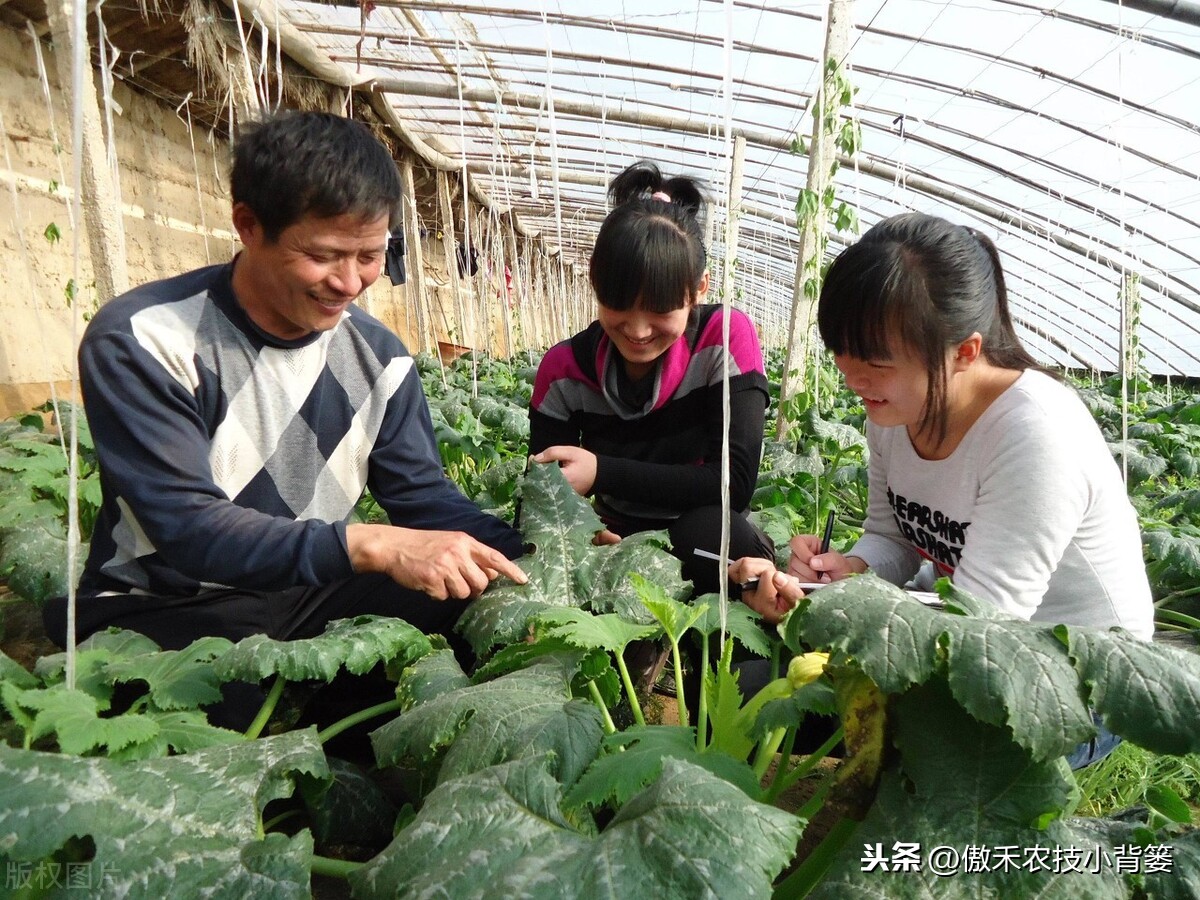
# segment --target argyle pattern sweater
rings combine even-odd
[[[335,328],[290,342],[265,334],[251,322],[233,296],[230,262],[137,288],[105,305],[91,321],[80,347],[81,386],[100,465],[103,498],[79,595],[128,594],[183,596],[218,587],[270,590],[329,583],[352,576],[345,524],[367,485],[393,524],[414,528],[464,531],[515,558],[522,550],[518,532],[479,510],[443,474],[425,398],[411,357],[397,337],[364,311],[352,306]]]

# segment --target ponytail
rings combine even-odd
[[[705,200],[702,182],[687,176],[665,177],[654,163],[640,160],[622,171],[609,185],[608,196],[614,207],[601,225],[590,262],[589,276],[600,305],[622,312],[638,305],[650,312],[670,312],[695,302],[707,266],[701,223]]]

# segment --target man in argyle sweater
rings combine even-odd
[[[103,500],[78,594],[77,635],[81,638],[110,624],[143,632],[166,648],[178,648],[205,634],[237,639],[260,632],[282,640],[319,634],[329,620],[364,613],[399,616],[427,631],[448,632],[464,605],[501,574],[522,582],[526,577],[512,561],[523,551],[519,533],[468,501],[443,474],[424,395],[411,357],[398,338],[352,303],[380,274],[390,227],[397,223],[401,186],[391,154],[361,124],[326,113],[285,113],[244,127],[235,149],[231,182],[233,223],[244,246],[233,261],[139,287],[105,305],[91,321],[80,347],[81,388],[100,463]],[[392,524],[348,524],[352,509],[367,485]],[[47,606],[46,621],[53,639],[65,640],[65,601]]]

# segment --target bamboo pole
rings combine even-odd
[[[84,65],[82,75],[83,85],[78,97],[83,137],[82,156],[78,162],[81,179],[81,202],[93,273],[99,299],[103,303],[129,290],[129,283],[120,210],[113,182],[113,174],[109,166],[91,65]],[[48,0],[46,6],[51,33],[56,49],[54,54],[60,86],[68,107],[72,106],[71,87],[74,80],[69,50],[72,46],[71,14],[69,3],[62,0]],[[85,34],[79,34],[77,39],[84,43],[84,59],[88,58]]]
[[[408,268],[409,304],[415,306],[418,325],[418,345],[426,352],[437,354],[432,317],[429,310],[428,288],[426,284],[424,262],[424,251],[421,241],[419,220],[416,202],[413,159],[406,154],[400,166],[403,210],[403,226],[406,231],[406,252]]]
[[[448,282],[452,295],[451,299],[455,309],[456,325],[449,336],[452,343],[457,344],[464,341],[465,317],[462,307],[462,292],[455,237],[455,223],[450,195],[449,178],[448,174],[439,170],[436,174],[436,187],[440,212],[439,216],[448,277]]]
[[[835,134],[828,124],[828,108],[832,102],[835,77],[841,70],[850,48],[849,37],[851,24],[852,0],[830,0],[822,79],[816,105],[808,161],[806,189],[817,197],[818,213],[806,222],[801,222],[786,353],[781,384],[781,393],[776,425],[777,438],[784,441],[790,424],[786,414],[789,400],[803,389],[815,316],[816,292],[805,289],[811,282],[819,286],[822,248],[828,220],[821,199],[832,180],[832,165],[836,163]]]

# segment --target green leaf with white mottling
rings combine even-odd
[[[473,681],[463,671],[452,652],[448,650],[438,650],[426,655],[410,666],[405,667],[398,676],[396,694],[406,708],[411,708],[441,696],[471,685]]]
[[[1159,560],[1179,577],[1187,579],[1200,579],[1200,543],[1196,539],[1186,535],[1175,535],[1166,530],[1154,530],[1143,533],[1143,542],[1153,558]]]
[[[1053,628],[1007,617],[960,592],[951,596],[950,605],[964,608],[969,605],[980,615],[963,615],[929,608],[875,576],[867,575],[838,582],[813,593],[784,623],[785,639],[794,651],[803,652],[802,640],[814,647],[846,652],[885,693],[898,694],[944,671],[956,699],[979,721],[1012,728],[1018,741],[1042,760],[1062,756],[1095,732],[1077,674]]]
[[[461,898],[649,897],[686,900],[701,897],[770,897],[772,880],[792,856],[802,823],[789,813],[753,802],[737,788],[694,765],[667,759],[661,778],[629,802],[599,835],[577,829],[559,807],[558,786],[536,759],[489,768],[470,777],[446,782],[431,794],[415,820],[400,833],[389,848],[349,878],[359,900],[432,895]]]
[[[623,618],[643,624],[652,623],[631,580],[630,573],[639,572],[661,584],[671,598],[686,597],[689,585],[679,577],[680,563],[663,548],[665,536],[656,532],[634,534],[615,545],[593,546],[592,536],[604,527],[588,502],[573,491],[557,465],[534,465],[523,481],[522,532],[536,548],[534,553],[518,561],[530,580],[522,586],[502,578],[467,608],[456,626],[481,658],[496,646],[514,643],[527,636],[530,620],[550,608],[573,607],[600,613],[616,613]]]
[[[803,425],[806,432],[811,434],[823,443],[834,446],[837,450],[848,450],[854,448],[867,448],[867,443],[864,433],[858,429],[835,421],[828,421],[822,418],[817,407],[810,407],[803,415]]]
[[[65,531],[57,518],[23,523],[19,528],[6,530],[0,543],[0,576],[15,594],[40,604],[53,597],[66,595],[68,585],[67,558],[67,543]],[[77,558],[76,579],[82,571],[82,563],[87,554],[86,544]]]
[[[180,651],[161,651],[114,661],[106,665],[106,673],[113,683],[144,681],[148,685],[150,700],[160,711],[192,709],[218,702],[221,698],[220,681],[212,661],[229,650],[234,645],[224,637],[203,637]]]
[[[1089,686],[1091,703],[1110,730],[1156,753],[1175,754],[1195,753],[1200,750],[1200,655],[1165,645],[1140,641],[1121,631],[1106,632],[1069,626],[1069,647],[1081,679]]]
[[[393,836],[393,827],[398,811],[380,787],[357,765],[331,757],[328,761],[331,777],[327,780],[302,780],[300,786],[315,838],[320,845],[348,845],[379,848],[389,843]]]
[[[279,641],[260,634],[245,638],[216,660],[214,665],[220,679],[258,682],[274,674],[291,681],[317,680],[331,681],[343,667],[352,674],[364,674],[379,663],[410,662],[432,651],[430,639],[411,624],[401,619],[378,616],[359,616],[354,618],[331,621],[321,635],[307,639]]]
[[[773,479],[794,477],[799,474],[806,474],[816,479],[824,475],[824,464],[816,444],[809,444],[807,452],[803,455],[795,453],[787,442],[764,442],[762,459],[759,471],[758,483],[763,484]]]
[[[426,765],[444,752],[438,783],[508,761],[553,752],[556,757],[556,771],[565,783],[573,782],[598,753],[602,734],[599,712],[593,703],[572,699],[569,678],[555,662],[542,661],[529,668],[480,684],[461,687],[426,699],[370,734],[379,765]],[[421,671],[429,665],[443,672],[450,652],[443,651],[418,662],[406,672],[397,692],[402,696],[411,695],[406,683],[410,678],[429,683]]]
[[[1168,461],[1157,453],[1151,444],[1144,440],[1132,440],[1109,442],[1108,447],[1110,452],[1119,465],[1124,458],[1127,468],[1130,486],[1153,479],[1164,473],[1168,467]]]
[[[96,847],[90,866],[90,896],[142,898],[198,897],[308,898],[312,845],[308,831],[291,838],[280,835],[259,836],[261,810],[271,800],[291,795],[295,776],[300,773],[323,779],[330,776],[313,730],[203,750],[183,756],[138,762],[80,758],[0,747],[0,847],[8,862],[40,861],[73,837],[90,836]]]
[[[585,598],[585,605],[597,613],[613,612],[631,621],[643,624],[654,624],[630,575],[636,573],[658,585],[666,595],[678,601],[690,596],[692,586],[680,576],[680,561],[668,552],[666,532],[636,532],[623,539],[619,544],[591,548],[585,564],[577,568],[575,590]]]
[[[974,720],[959,707],[943,685],[930,684],[898,699],[892,709],[903,774],[885,774],[872,809],[810,897],[828,900],[855,898],[996,898],[1018,898],[1123,900],[1132,896],[1194,898],[1200,885],[1200,841],[1195,833],[1178,837],[1161,836],[1175,860],[1172,873],[1142,876],[1118,873],[1114,862],[1122,855],[1136,865],[1143,853],[1135,824],[1102,819],[1056,818],[1074,800],[1076,786],[1063,760],[1038,763],[1003,730]],[[919,845],[919,866],[913,871],[889,871],[897,842]],[[950,847],[958,856],[953,875],[937,874],[929,864],[932,849]],[[1145,876],[1149,894],[1135,893],[1135,885]],[[881,857],[889,868],[865,863],[871,857]],[[967,870],[970,850],[974,871]]]

